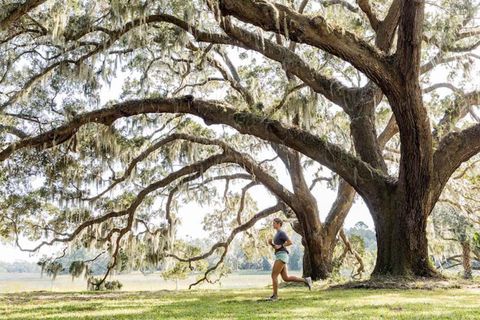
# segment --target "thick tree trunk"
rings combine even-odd
[[[428,245],[426,232],[427,218],[427,213],[420,213],[412,219],[412,215],[406,214],[410,211],[406,203],[398,201],[391,201],[388,205],[384,205],[382,209],[374,209],[375,214],[373,215],[375,224],[377,241],[377,256],[376,265],[372,275],[377,276],[421,277],[436,277],[437,274],[430,262],[428,252]]]
[[[471,247],[469,241],[465,241],[461,243],[462,247],[462,261],[464,272],[464,279],[472,279],[472,275],[471,254]]]
[[[296,232],[302,236],[302,245],[304,246],[303,265],[303,272],[302,270],[303,277],[310,277],[314,280],[323,280],[329,278],[333,268],[332,262],[333,260],[333,252],[335,247],[336,241],[335,239],[325,238],[320,233],[307,232],[305,235],[299,222],[293,225],[293,228]]]
[[[320,220],[316,199],[311,192],[306,182],[303,172],[303,168],[301,164],[300,154],[283,147],[272,145],[272,146],[289,171],[293,189],[296,197],[296,201],[290,205],[298,221],[293,227],[295,231],[302,236],[302,243],[305,249],[304,264],[304,276],[309,276],[314,280],[327,279],[332,271],[332,258],[334,245],[331,244],[334,241],[336,234],[333,237],[328,234],[328,229],[323,226]],[[299,118],[294,119],[295,124]]]
[[[333,253],[335,246],[335,240],[331,240],[321,239],[323,241],[317,241],[320,239],[311,239],[310,245],[308,251],[309,264],[311,268],[309,276],[314,280],[321,280],[329,278],[331,274],[333,266],[332,267]]]
[[[310,261],[310,256],[308,248],[305,242],[304,238],[302,238],[302,244],[304,247],[303,261],[302,270],[302,276],[305,277],[309,277],[312,273],[312,267]]]
[[[308,241],[304,238],[302,238],[302,244],[304,245],[303,268],[303,277],[310,277],[314,280],[323,280],[329,278],[331,274],[333,267],[332,263],[333,257],[333,253],[335,246],[335,242],[327,241],[318,241],[319,239],[310,238]],[[317,245],[312,246],[311,243],[317,243]],[[310,243],[310,246],[307,244]]]

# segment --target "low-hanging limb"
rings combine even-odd
[[[308,156],[338,173],[361,193],[366,194],[370,192],[375,192],[376,186],[383,183],[390,183],[391,179],[361,160],[336,145],[297,127],[287,126],[276,120],[266,119],[262,116],[243,111],[238,111],[227,104],[215,101],[196,99],[190,96],[178,98],[167,98],[136,100],[120,103],[108,108],[101,109],[83,114],[73,118],[71,122],[41,134],[11,144],[0,152],[0,161],[4,161],[17,150],[28,148],[50,148],[66,141],[75,135],[81,126],[90,123],[97,123],[110,125],[117,119],[141,114],[156,113],[187,113],[201,117],[208,124],[226,124],[236,129],[241,133],[254,135],[262,139],[287,146]]]
[[[104,240],[111,240],[111,237],[116,233],[118,234],[115,243],[115,249],[112,255],[112,260],[107,269],[106,273],[100,280],[95,282],[94,285],[99,286],[104,282],[111,271],[117,264],[117,258],[121,245],[120,241],[124,235],[131,231],[132,228],[136,210],[146,196],[152,192],[171,183],[182,176],[187,176],[181,181],[185,182],[186,178],[192,180],[203,174],[203,172],[212,166],[227,161],[234,162],[234,157],[230,154],[225,153],[216,155],[185,167],[173,173],[161,180],[151,184],[141,191],[127,209],[119,212],[113,212],[97,218],[86,221],[76,228],[72,233],[60,238],[55,238],[50,241],[44,241],[33,249],[25,249],[21,247],[18,241],[18,228],[15,220],[11,219],[13,224],[16,237],[16,243],[18,247],[24,251],[35,252],[43,246],[52,244],[58,242],[70,242],[86,228],[94,224],[97,224],[113,218],[127,216],[127,223],[125,227],[121,228],[115,228],[111,230]],[[187,175],[193,173],[193,175]]]
[[[252,159],[245,155],[240,154],[221,141],[180,134],[171,136],[177,139],[183,139],[188,141],[211,145],[218,145],[224,149],[224,154],[211,157],[203,162],[191,165],[180,170],[181,174],[176,173],[175,177],[185,176],[177,187],[182,184],[195,179],[199,177],[208,167],[220,161],[214,161],[211,159],[217,159],[223,162],[231,162],[243,166],[248,171],[256,176],[260,180],[266,182],[267,187],[270,187],[271,191],[280,195],[284,201],[291,202],[290,195],[282,195],[281,189],[286,192],[280,184],[274,182],[274,178],[270,177],[259,168],[259,166],[254,164]],[[138,198],[144,198],[147,194],[156,190],[160,187],[164,187],[173,181],[167,177],[161,181],[152,184],[139,193],[135,201],[131,205],[122,215],[128,215],[130,221],[134,213],[135,209],[140,203]],[[114,233],[118,233],[117,242],[115,252],[118,253],[119,243],[119,239],[131,229],[131,221],[126,227],[121,229],[116,228],[110,231],[106,238],[111,238]],[[167,204],[167,219],[171,227],[172,223],[168,209],[174,192],[170,192],[169,201]],[[115,253],[114,258],[109,267],[108,272],[113,269],[116,263]],[[252,220],[236,230],[243,231],[243,228],[249,227]],[[259,219],[265,216],[260,214],[255,217]],[[101,281],[100,284],[106,279],[106,275]],[[192,168],[197,168],[196,173]],[[186,174],[193,173],[191,176]],[[198,168],[202,165],[202,169]]]
[[[246,154],[239,152],[231,147],[226,143],[220,140],[199,137],[185,134],[181,134],[176,138],[196,143],[207,145],[215,145],[221,147],[224,151],[224,158],[221,163],[234,163],[240,166],[258,181],[265,185],[266,188],[291,207],[296,207],[294,194],[292,193],[276,180],[277,179],[264,170],[253,158]]]
[[[14,226],[14,231],[16,235],[16,244],[22,251],[33,252],[37,252],[42,247],[46,245],[51,245],[55,243],[69,243],[85,229],[90,226],[104,222],[110,219],[128,216],[130,221],[130,216],[133,216],[136,210],[141,204],[147,195],[159,189],[167,186],[174,181],[184,176],[197,172],[203,172],[210,167],[220,163],[228,162],[233,160],[232,155],[222,154],[217,154],[206,159],[187,166],[170,174],[164,178],[149,185],[139,192],[127,209],[119,211],[113,211],[99,217],[91,219],[82,223],[71,233],[64,237],[56,237],[48,241],[43,241],[33,248],[29,249],[24,248],[19,244],[18,229],[15,223]],[[115,233],[121,232],[121,229],[114,229],[109,234],[107,238]]]
[[[97,200],[108,192],[112,190],[115,186],[124,181],[131,175],[132,171],[136,168],[137,164],[144,160],[151,154],[160,148],[172,142],[186,138],[191,136],[187,134],[176,133],[168,136],[160,140],[149,147],[138,156],[132,160],[124,172],[122,176],[117,178],[113,177],[113,183],[109,186],[103,191],[96,196],[84,199],[88,201],[95,201]]]
[[[256,222],[284,209],[284,207],[281,203],[277,203],[277,204],[271,207],[265,209],[261,211],[256,214],[249,220],[243,224],[236,227],[232,230],[229,236],[225,241],[214,244],[209,251],[197,256],[187,258],[178,256],[174,254],[170,253],[165,256],[171,257],[179,261],[187,263],[191,263],[197,261],[203,260],[214,254],[217,250],[221,248],[224,250],[218,262],[213,266],[207,269],[207,270],[204,274],[204,276],[189,286],[189,290],[193,287],[206,280],[209,274],[218,268],[223,261],[226,255],[229,246],[236,236],[238,234],[251,228]]]

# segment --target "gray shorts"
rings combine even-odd
[[[278,260],[282,261],[283,263],[288,264],[289,260],[289,254],[287,252],[283,251],[279,251],[275,253],[274,258],[275,261]]]

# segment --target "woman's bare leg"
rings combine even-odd
[[[272,279],[273,295],[277,296],[278,294],[278,276],[283,272],[285,264],[281,261],[280,260],[276,260],[272,268],[272,272],[271,275]]]
[[[288,274],[287,267],[286,264],[282,270],[281,269],[281,273],[282,279],[286,282],[298,282],[307,283],[305,279],[294,276],[289,276]]]

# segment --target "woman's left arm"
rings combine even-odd
[[[292,241],[289,239],[285,241],[283,245],[285,247],[292,245]]]

